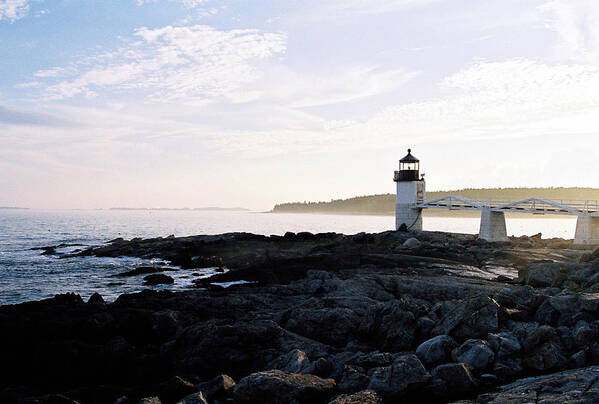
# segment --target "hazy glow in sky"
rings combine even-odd
[[[159,207],[241,206],[264,209],[283,201],[323,200],[376,193],[394,192],[393,171],[409,146],[420,159],[430,189],[521,186],[599,186],[599,2],[595,0],[259,0],[0,0],[0,205],[95,208],[116,206]]]

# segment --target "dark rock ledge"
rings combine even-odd
[[[87,303],[75,294],[60,295],[48,300],[0,307],[0,354],[4,371],[0,383],[0,403],[389,403],[518,403],[541,402],[588,403],[599,402],[599,331],[599,253],[574,249],[569,241],[520,238],[499,244],[490,244],[465,235],[389,232],[353,235],[301,233],[267,237],[241,233],[180,238],[114,240],[108,245],[76,253],[80,255],[158,257],[185,268],[225,267],[231,270],[198,282],[198,289],[178,293],[149,291],[122,296],[108,304],[96,293]],[[241,280],[257,282],[225,289],[209,287],[212,282],[233,282]],[[168,281],[168,276],[144,270],[153,281]]]

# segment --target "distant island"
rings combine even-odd
[[[0,205],[0,210],[27,210],[30,208],[19,207],[1,206]]]
[[[460,196],[475,200],[521,200],[527,198],[540,198],[556,200],[599,200],[599,188],[570,188],[558,187],[556,188],[486,188],[478,189],[470,188],[457,190],[439,191],[427,191],[427,199],[434,199],[449,195]],[[395,215],[395,194],[379,194],[375,195],[362,196],[345,199],[332,200],[328,202],[296,202],[276,204],[271,213],[308,213],[386,215]],[[469,211],[448,211],[437,209],[429,209],[424,212],[424,216],[478,216],[481,212]]]
[[[249,209],[238,207],[229,208],[215,207],[191,208],[141,208],[119,207],[113,207],[108,210],[116,210],[139,211],[156,211],[154,210],[161,211],[225,211],[229,212],[236,211],[249,211]]]

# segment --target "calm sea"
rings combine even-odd
[[[75,292],[86,298],[97,291],[107,300],[114,300],[118,295],[143,289],[143,277],[117,278],[110,276],[140,265],[169,265],[158,260],[144,260],[133,258],[97,258],[93,257],[64,259],[42,255],[30,248],[61,244],[79,244],[83,245],[65,248],[63,252],[101,244],[118,237],[129,239],[134,237],[181,236],[200,234],[215,234],[239,231],[268,235],[273,234],[281,235],[288,231],[335,232],[350,234],[361,232],[378,232],[393,229],[395,219],[390,216],[268,214],[247,212],[194,211],[163,211],[15,210],[0,210],[0,304],[10,304],[51,297],[58,293]],[[552,219],[542,218],[535,219],[507,219],[508,234],[515,235],[543,233],[543,237],[573,238],[575,223],[575,218]],[[477,233],[479,224],[477,218],[456,218],[424,217],[424,229],[468,233]],[[175,279],[175,285],[153,287],[159,289],[179,290],[191,287],[194,271],[179,271],[170,273]],[[204,270],[201,275],[209,275],[212,271]]]

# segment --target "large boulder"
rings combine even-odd
[[[535,263],[529,264],[526,268],[519,271],[519,278],[527,285],[535,287],[548,287],[552,285],[554,280],[560,273],[561,264],[557,263],[539,262],[541,263]]]
[[[591,327],[587,322],[583,321],[579,321],[576,326],[573,332],[573,339],[576,346],[580,348],[584,348],[590,345],[597,337],[599,333],[596,327]]]
[[[360,319],[356,312],[351,309],[338,307],[339,308],[301,308],[292,310],[285,315],[281,323],[282,327],[301,335],[330,345],[340,347],[344,346],[353,338],[354,334],[359,327]]]
[[[386,367],[375,368],[369,384],[368,389],[389,397],[395,397],[401,395],[427,383],[430,378],[430,376],[416,355],[410,354],[401,356],[391,365]]]
[[[435,379],[440,379],[448,393],[451,395],[458,393],[468,393],[476,387],[476,382],[467,366],[462,363],[447,363],[449,364],[438,365],[431,373]]]
[[[219,373],[225,373],[235,378],[246,375],[257,369],[265,369],[273,360],[296,348],[313,357],[319,357],[326,356],[330,348],[311,340],[303,338],[280,327],[273,321],[261,320],[238,321],[233,324],[222,324],[222,322],[212,321],[193,325],[184,329],[173,342],[163,347],[162,353],[172,358],[182,373],[194,373],[201,377],[209,377]]]
[[[271,370],[262,372],[254,373],[241,379],[236,385],[233,390],[235,402],[244,403],[270,403],[275,404],[298,403],[316,403],[325,401],[333,392],[336,386],[334,379],[325,379],[312,375],[287,373],[279,370]]]
[[[528,284],[523,286],[512,286],[501,289],[499,293],[497,294],[496,299],[499,304],[506,307],[521,310],[529,310],[536,306],[540,299],[540,295],[536,294],[534,288]]]
[[[553,327],[546,325],[542,325],[533,331],[524,339],[523,344],[524,349],[528,352],[531,351],[538,346],[543,343],[552,340],[556,335],[556,331]]]
[[[552,342],[546,342],[538,347],[532,352],[526,355],[524,359],[523,364],[528,368],[539,371],[544,371],[562,369],[566,366],[567,361],[558,345]]]
[[[401,300],[392,300],[369,308],[360,325],[360,330],[361,338],[370,345],[375,346],[382,350],[390,352],[399,352],[409,350],[412,346],[415,336],[417,324],[415,316],[410,310],[409,304]]]
[[[521,350],[521,345],[518,340],[518,339],[513,333],[509,332],[502,333],[494,334],[489,334],[488,339],[489,345],[494,352],[496,353],[496,357],[499,359],[519,354]]]
[[[424,364],[429,365],[446,362],[450,357],[451,351],[457,347],[457,343],[449,335],[439,335],[424,342],[417,347],[416,354],[418,357]]]
[[[175,280],[171,277],[167,275],[161,274],[153,274],[145,277],[144,278],[144,284],[149,286],[163,284],[173,284]]]
[[[452,310],[447,313],[433,331],[435,334],[447,334],[459,340],[464,340],[470,338],[485,338],[488,333],[492,333],[497,331],[499,327],[498,310],[499,307],[496,301],[486,296],[476,296],[471,298],[462,300],[456,303]]]
[[[487,341],[474,339],[469,339],[453,351],[452,354],[453,358],[458,362],[464,363],[470,367],[473,370],[479,371],[488,368],[493,362],[495,356]]]
[[[341,379],[338,383],[337,387],[340,392],[349,393],[353,393],[367,388],[369,384],[370,380],[363,368],[356,366],[349,365],[345,365],[344,368]]]

